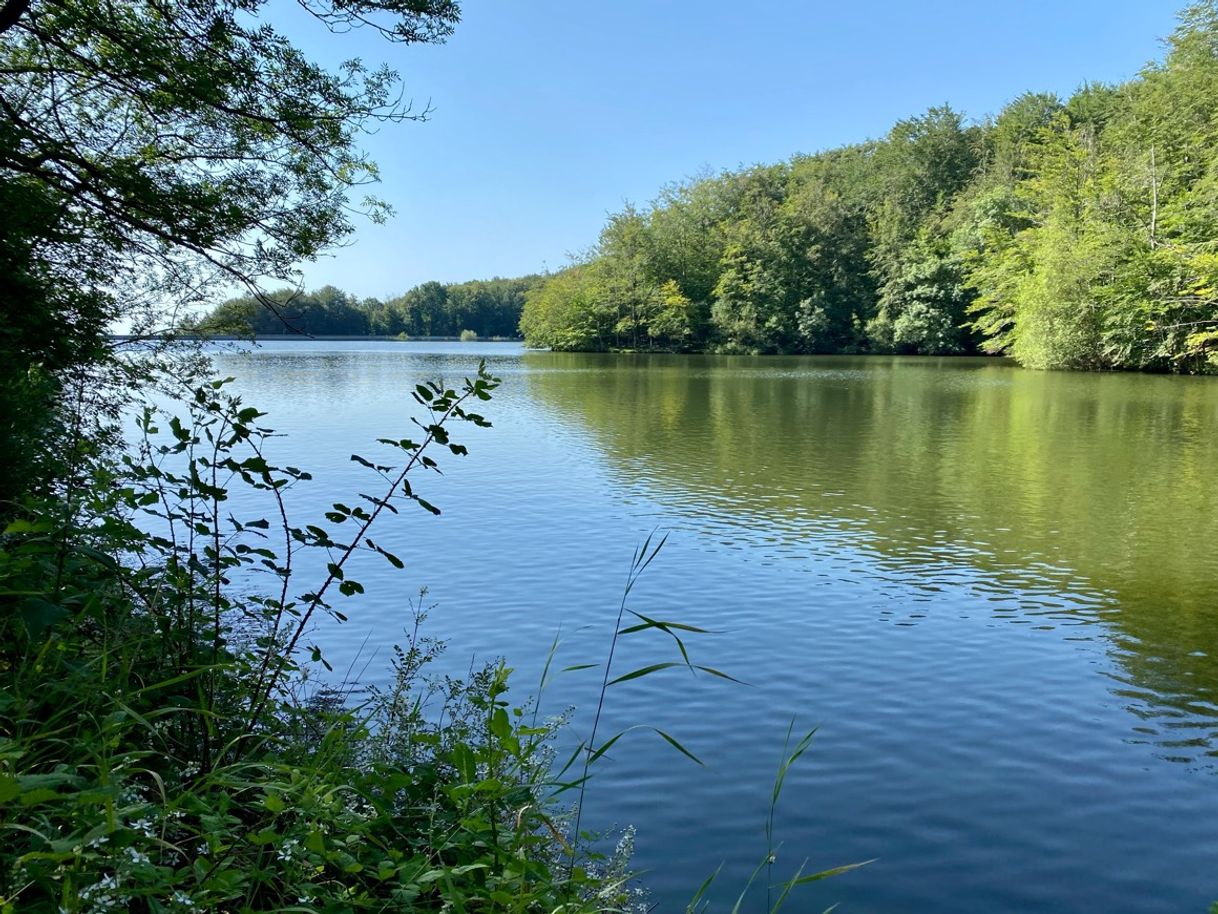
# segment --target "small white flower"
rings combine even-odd
[[[133,847],[128,847],[124,849],[124,853],[131,863],[138,865],[149,863],[149,856]]]

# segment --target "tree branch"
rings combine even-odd
[[[0,8],[0,35],[14,26],[30,7],[31,0],[8,0]]]

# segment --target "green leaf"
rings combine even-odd
[[[705,764],[699,758],[687,749],[678,741],[673,737],[664,731],[654,727],[650,728],[674,748],[693,761],[701,766]]]
[[[632,615],[644,621],[640,624],[621,630],[620,634],[625,634],[652,628],[658,628],[665,631],[673,629],[694,633],[703,633],[710,634],[710,630],[683,623],[664,620],[657,620],[632,610],[626,610]]]
[[[46,630],[67,617],[69,613],[65,607],[50,602],[37,596],[25,599],[21,602],[18,611],[23,622],[32,637],[37,638]]]
[[[627,731],[621,731],[611,737],[590,755],[588,760],[588,764],[592,764],[606,753]]]
[[[17,519],[9,523],[3,531],[4,535],[49,532],[53,527],[48,521],[33,521],[25,519]]]
[[[42,804],[48,801],[57,799],[60,795],[57,791],[49,788],[37,788],[33,789],[23,789],[20,796],[19,801],[22,806],[29,807]]]
[[[829,869],[813,874],[802,876],[780,884],[790,888],[843,874],[875,862],[880,858],[873,858],[859,863],[845,865]]]
[[[614,679],[610,681],[607,685],[612,685],[640,678],[662,670],[682,665],[675,662],[662,662],[637,669]]]
[[[498,708],[491,716],[489,723],[489,729],[492,735],[501,741],[506,739],[512,735],[512,727],[506,711],[502,708]]]
[[[463,743],[459,743],[452,749],[451,756],[454,765],[465,783],[473,783],[476,779],[476,757],[470,748]]]
[[[731,681],[743,685],[748,684],[736,678],[717,669],[706,666],[699,665],[695,665],[696,669],[703,671],[713,676]]]

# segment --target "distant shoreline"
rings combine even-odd
[[[414,336],[403,338],[393,335],[347,335],[294,333],[290,334],[265,334],[254,337],[231,334],[200,335],[184,333],[177,336],[182,339],[199,339],[209,341],[232,342],[256,342],[279,341],[300,342],[333,341],[367,341],[412,343],[417,342],[459,342],[482,343],[489,342],[524,343],[523,337],[479,337],[473,340],[464,341],[458,336]],[[109,338],[113,340],[128,341],[146,339],[166,339],[162,336],[152,337],[129,334],[110,334]]]

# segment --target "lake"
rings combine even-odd
[[[435,376],[454,384],[483,358],[504,384],[483,410],[495,428],[457,431],[470,456],[442,458],[445,476],[418,476],[414,488],[444,511],[438,518],[415,509],[389,519],[373,536],[407,562],[400,573],[370,554],[359,569],[367,594],[342,606],[351,621],[318,633],[335,668],[381,683],[419,587],[427,586],[431,634],[448,639],[443,671],[464,672],[475,658],[506,657],[519,701],[534,692],[551,643],[559,635],[558,665],[603,661],[632,552],[654,530],[670,538],[631,596],[637,611],[715,630],[688,640],[693,660],[739,677],[747,686],[673,669],[611,688],[601,734],[638,723],[667,730],[707,763],[700,768],[643,730],[622,738],[599,768],[584,816],[585,827],[637,827],[634,860],[661,911],[681,912],[696,887],[722,863],[714,909],[724,911],[765,849],[764,818],[787,727],[820,730],[788,779],[776,821],[777,875],[876,858],[868,867],[803,889],[787,909],[856,912],[1204,912],[1218,893],[1218,379],[1028,372],[996,359],[595,355],[527,352],[512,344],[288,343],[217,356],[218,370],[283,433],[274,456],[312,470],[317,480],[290,493],[298,523],[374,487],[351,453],[377,459],[376,438],[408,435],[412,385]],[[576,707],[573,725],[585,732],[600,681],[587,671],[557,676],[542,696],[543,713]],[[672,657],[658,640],[622,639],[617,671]]]

